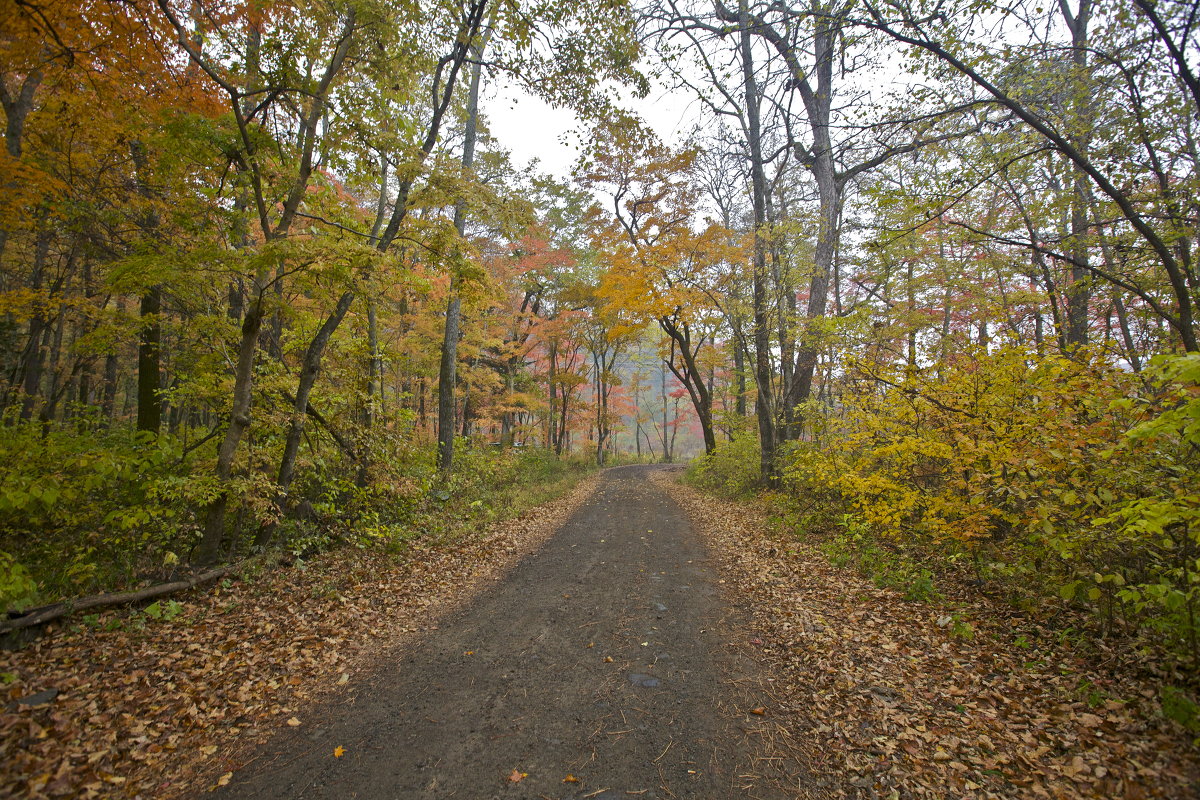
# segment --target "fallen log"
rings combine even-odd
[[[232,571],[234,566],[224,566],[205,571],[188,578],[147,587],[129,592],[104,593],[61,602],[33,609],[20,616],[0,621],[0,634],[24,628],[42,625],[79,611],[129,604],[161,597],[184,591],[220,578]]]

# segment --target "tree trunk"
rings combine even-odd
[[[819,203],[819,224],[814,256],[814,270],[810,282],[808,303],[806,316],[809,321],[825,317],[832,266],[838,243],[843,192],[834,171],[832,144],[829,138],[829,103],[822,103],[820,109],[824,116],[811,122],[814,130],[814,158],[812,169],[818,187]],[[818,347],[812,332],[806,332],[804,343],[798,349],[792,389],[784,404],[795,421],[785,433],[787,439],[797,439],[803,434],[804,420],[794,412],[798,406],[810,399],[818,354]]]
[[[239,443],[249,425],[252,400],[253,371],[258,338],[262,324],[268,273],[261,268],[254,281],[254,296],[243,321],[234,377],[233,398],[229,425],[219,447],[215,476],[220,487],[218,494],[206,509],[204,530],[194,560],[200,564],[213,563],[218,559],[225,529],[225,520],[229,497],[228,483],[232,473],[232,467]]]
[[[552,340],[548,347],[548,400],[546,445],[559,453],[556,416],[557,404],[556,370],[557,354],[557,343]]]
[[[438,440],[438,467],[444,473],[452,472],[455,426],[455,386],[457,370],[457,348],[460,332],[461,299],[458,292],[459,277],[452,274],[439,367]],[[486,35],[472,46],[472,63],[462,158],[463,171],[469,174],[473,167],[477,133],[479,96],[483,52],[486,46]],[[466,202],[460,199],[455,205],[454,225],[461,240],[465,233],[467,215]]]
[[[1141,360],[1134,341],[1129,324],[1127,311],[1119,291],[1114,291],[1113,299],[1127,359],[1135,373],[1141,372],[1142,368]]]
[[[702,430],[706,456],[713,454],[716,449],[716,441],[712,417],[712,393],[696,363],[695,357],[701,345],[692,346],[690,329],[686,324],[678,325],[670,318],[659,318],[660,326],[671,338],[677,347],[683,362],[683,369],[678,369],[671,360],[664,362],[667,367],[684,386],[687,390]]]
[[[140,309],[141,321],[138,352],[137,405],[137,430],[151,432],[157,435],[161,426],[160,375],[161,324],[160,319],[162,295],[161,287],[154,286],[141,298]]]
[[[747,415],[746,395],[747,391],[746,378],[746,367],[745,350],[740,332],[735,331],[733,347],[735,399],[735,415],[744,419]]]
[[[1070,235],[1071,264],[1070,273],[1071,279],[1066,291],[1067,307],[1066,345],[1069,351],[1088,343],[1089,307],[1091,298],[1089,260],[1088,224],[1090,207],[1090,180],[1082,169],[1075,165],[1072,185]],[[1088,73],[1088,28],[1091,10],[1091,0],[1079,0],[1078,12],[1072,16],[1066,0],[1059,0],[1060,10],[1072,35],[1072,60],[1077,73],[1076,79],[1082,87],[1089,83],[1082,77]],[[1073,110],[1078,133],[1071,137],[1071,143],[1084,158],[1088,157],[1092,132],[1090,99],[1085,92],[1077,92]]]
[[[368,329],[368,348],[369,352],[367,398],[363,421],[365,427],[369,429],[374,426],[377,413],[382,409],[382,361],[379,348],[379,336],[376,303],[375,299],[369,299],[367,303]]]
[[[469,437],[471,425],[471,407],[470,403],[471,399],[469,381],[464,379],[462,383],[463,391],[462,409],[461,418],[461,435],[464,439]]]
[[[767,190],[761,141],[761,126],[759,110],[759,92],[754,70],[752,39],[747,0],[740,0],[739,9],[744,96],[746,105],[750,154],[754,237],[753,270],[753,315],[755,350],[756,410],[760,441],[760,479],[771,486],[776,483],[775,455],[776,433],[772,393],[772,373],[770,347],[770,325],[767,306],[768,301],[765,229],[767,223],[765,205]]]
[[[41,397],[41,388],[45,350],[45,338],[48,326],[44,311],[38,310],[31,315],[22,384],[23,395],[20,417],[24,420],[32,419]],[[48,255],[50,239],[47,233],[39,233],[35,246],[32,287],[35,294],[41,289],[46,259]]]
[[[277,478],[277,493],[276,504],[280,514],[287,513],[290,509],[288,494],[294,474],[299,447],[303,434],[311,393],[319,375],[322,358],[332,335],[339,325],[352,304],[355,296],[353,292],[344,292],[334,310],[326,319],[307,347],[294,400],[292,414]],[[276,527],[273,523],[261,527],[255,541],[256,546],[265,547],[270,541]]]
[[[44,77],[41,69],[36,69],[25,75],[15,96],[9,94],[7,80],[0,80],[0,104],[5,114],[5,146],[9,157],[15,161],[22,157],[24,129],[28,114],[32,111],[35,94]],[[8,228],[0,223],[0,259],[5,252],[9,234]],[[12,190],[18,187],[15,182],[10,182],[5,188]]]
[[[460,334],[460,323],[461,301],[457,290],[458,278],[452,277],[450,289],[451,296],[448,302],[444,326],[439,368],[437,429],[438,433],[438,444],[437,461],[439,469],[444,473],[452,472],[454,443],[457,428],[456,415],[455,385],[457,377],[457,347]],[[460,217],[456,211],[456,223]]]
[[[115,413],[115,405],[118,386],[118,378],[119,358],[114,349],[106,355],[104,368],[103,389],[101,404],[101,415],[107,423],[112,423]],[[119,298],[116,303],[117,317],[123,316],[125,308],[124,299]]]

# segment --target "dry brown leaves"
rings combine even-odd
[[[441,548],[415,547],[401,563],[378,554],[338,552],[296,567],[182,596],[183,611],[170,622],[147,620],[141,630],[98,631],[73,621],[19,652],[0,652],[0,672],[16,675],[16,681],[0,689],[0,797],[173,797],[207,788],[238,761],[236,757],[283,724],[307,724],[306,712],[317,695],[345,690],[385,652],[437,624],[438,618],[477,594],[544,542],[596,487],[594,476],[563,498],[491,527],[469,540]],[[59,691],[52,701],[36,707],[16,704],[18,699],[49,690]],[[122,609],[103,616],[100,621],[138,617]]]
[[[1089,663],[1038,635],[1030,623],[997,604],[954,602],[955,624],[946,605],[906,602],[898,592],[879,588],[853,572],[832,566],[816,547],[770,531],[763,512],[747,504],[726,502],[674,483],[667,487],[711,546],[732,599],[751,613],[754,627],[746,643],[766,665],[776,693],[776,707],[766,709],[785,733],[774,741],[806,765],[809,796],[901,798],[1183,798],[1200,796],[1200,756],[1187,734],[1159,715],[1156,702],[1157,689],[1144,678]],[[975,637],[964,639],[965,631],[957,622],[970,623]]]

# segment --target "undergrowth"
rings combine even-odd
[[[851,566],[868,578],[878,587],[894,589],[902,593],[906,600],[924,602],[941,599],[942,595],[935,584],[933,572],[909,554],[894,547],[887,547],[883,542],[870,536],[869,531],[860,519],[850,514],[845,514],[838,521],[838,528],[820,547],[831,563],[840,567]]]
[[[952,401],[920,402],[921,394],[867,392],[846,395],[838,409],[809,409],[820,441],[789,443],[778,458],[778,487],[764,491],[759,480],[759,453],[754,436],[744,436],[693,464],[685,479],[701,488],[731,498],[759,497],[787,533],[813,542],[833,564],[852,569],[911,600],[951,606],[962,601],[1000,601],[1041,622],[1081,657],[1110,661],[1119,653],[1120,668],[1149,673],[1160,683],[1162,713],[1191,732],[1200,731],[1200,495],[1196,492],[1200,445],[1200,358],[1156,359],[1137,388],[1130,377],[1086,361],[1057,361],[1033,372],[1015,351],[974,354],[942,375]],[[944,613],[951,636],[974,636],[971,624]],[[987,392],[973,391],[987,381]]]
[[[187,440],[188,431],[151,437],[125,429],[95,429],[85,424],[50,426],[7,419],[0,442],[0,612],[15,612],[59,599],[169,580],[186,568],[200,536],[204,508],[214,497],[210,455]],[[286,513],[280,511],[273,486],[262,467],[275,459],[267,457],[244,465],[231,493],[224,559],[267,564],[341,547],[374,548],[399,554],[416,541],[450,541],[561,495],[595,467],[539,449],[457,445],[454,472],[446,477],[437,470],[432,447],[381,433],[374,460],[365,471],[345,457],[311,453],[302,459]],[[256,546],[256,539],[265,526],[274,526],[268,547]]]

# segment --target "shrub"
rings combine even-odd
[[[808,497],[828,514],[839,506],[853,513],[864,531],[856,559],[869,562],[876,552],[865,541],[873,536],[885,548],[914,543],[972,563],[984,579],[1005,581],[1027,596],[1030,588],[1092,608],[1107,627],[1117,622],[1154,631],[1177,652],[1200,664],[1200,391],[1200,355],[1156,359],[1143,381],[1083,352],[1072,359],[1036,355],[1016,346],[990,351],[972,350],[922,371],[869,364],[851,365],[841,407],[825,409],[823,446],[801,445],[786,457],[783,483],[791,496]]]
[[[154,440],[130,431],[82,431],[72,426],[48,428],[40,424],[8,419],[0,437],[0,549],[14,556],[4,569],[10,583],[34,582],[49,597],[84,593],[125,583],[143,571],[161,569],[166,561],[177,561],[180,553],[188,553],[196,537],[192,506],[208,497],[206,482],[191,478],[181,442],[167,434]],[[9,596],[7,605],[20,600]]]
[[[752,433],[747,432],[730,442],[721,442],[714,453],[705,456],[692,463],[687,472],[687,479],[698,486],[715,490],[722,494],[734,497],[747,496],[759,486],[759,456],[760,450],[757,439]]]

